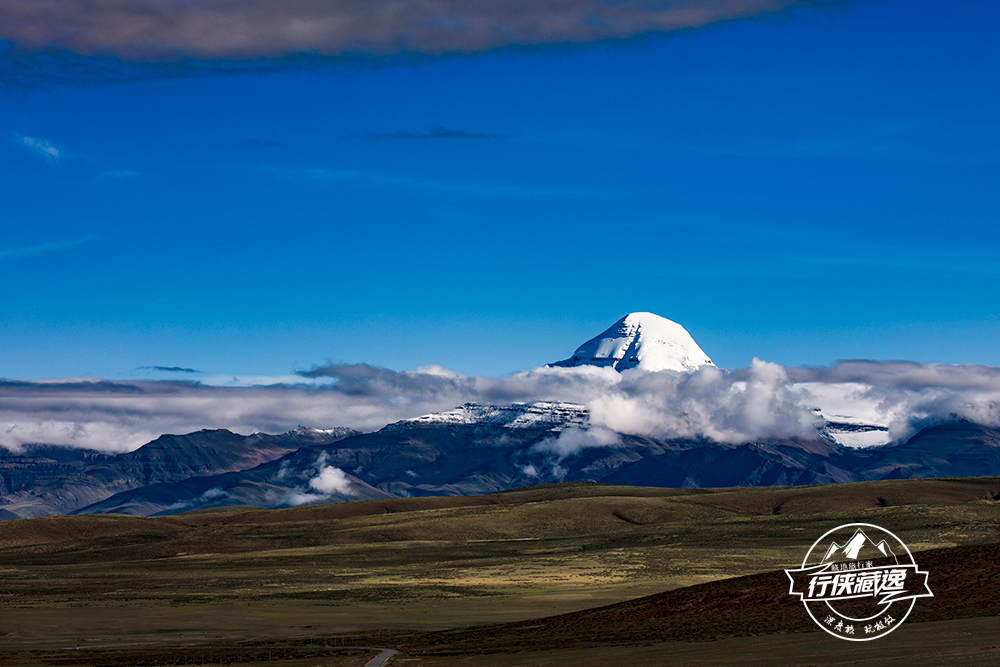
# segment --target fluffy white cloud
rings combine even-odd
[[[354,491],[351,483],[344,471],[334,466],[324,466],[316,477],[310,479],[309,486],[313,489],[325,495],[341,494],[354,495]]]
[[[601,448],[612,447],[622,444],[619,434],[605,427],[596,426],[587,428],[569,428],[563,431],[555,438],[546,439],[531,448],[537,452],[554,454],[561,459],[589,448]],[[536,476],[538,472],[530,473],[524,468],[525,475]]]
[[[240,433],[288,431],[301,424],[317,427],[345,426],[368,432],[399,420],[450,409],[467,402],[502,404],[539,401],[563,401],[584,404],[592,413],[589,430],[570,430],[546,445],[554,455],[584,447],[613,445],[613,432],[661,437],[704,437],[723,442],[741,442],[770,437],[811,436],[821,418],[887,425],[893,438],[904,439],[923,424],[956,417],[1000,427],[1000,368],[977,366],[926,365],[898,362],[849,361],[827,368],[791,368],[755,359],[747,368],[728,371],[707,367],[689,374],[631,369],[621,373],[607,368],[541,368],[500,379],[465,375],[434,367],[417,371],[395,371],[364,365],[331,365],[302,374],[322,385],[280,385],[245,387],[221,387],[193,383],[158,381],[123,382],[80,380],[53,382],[0,382],[0,444],[9,448],[36,442],[129,452],[164,433],[185,433],[205,428],[226,428]],[[316,476],[323,488],[336,488],[336,472]]]

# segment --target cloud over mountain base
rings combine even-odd
[[[709,366],[693,373],[631,369],[620,373],[608,368],[541,368],[500,379],[465,375],[437,367],[400,372],[366,365],[328,365],[302,374],[304,383],[247,387],[221,387],[195,383],[164,381],[121,382],[88,380],[34,382],[0,381],[0,445],[13,450],[27,443],[59,444],[111,452],[130,451],[165,433],[185,433],[207,428],[225,428],[240,433],[283,432],[300,425],[317,427],[344,426],[368,432],[399,420],[450,409],[467,402],[494,404],[561,401],[583,404],[590,410],[592,425],[619,433],[647,435],[659,438],[702,437],[731,444],[769,437],[814,436],[824,418],[886,425],[891,439],[903,439],[923,425],[958,417],[989,426],[1000,426],[1000,368],[971,365],[925,365],[907,362],[846,361],[827,368],[790,368],[755,359],[749,367],[726,372]],[[318,387],[304,384],[308,378],[326,378],[330,384]]]

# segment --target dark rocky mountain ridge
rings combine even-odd
[[[129,454],[97,459],[105,455],[83,453],[38,477],[29,491],[24,471],[19,472],[20,490],[11,493],[7,480],[0,509],[19,516],[39,516],[43,513],[122,513],[146,516],[228,505],[272,507],[387,497],[481,494],[548,482],[586,481],[643,486],[687,488],[802,485],[882,479],[1000,474],[1000,430],[963,421],[927,427],[902,444],[862,450],[842,446],[818,431],[815,438],[773,439],[726,445],[703,439],[665,439],[620,434],[610,443],[586,438],[587,415],[580,405],[544,404],[501,406],[470,405],[448,412],[395,423],[373,433],[300,429],[287,434],[242,436],[226,431],[203,431],[183,436],[164,436]],[[36,500],[34,506],[24,501],[25,494]]]
[[[349,429],[322,431],[311,429],[298,429],[283,435],[254,434],[245,437],[226,430],[204,430],[184,435],[164,435],[132,452],[116,455],[104,454],[96,451],[46,445],[27,445],[22,452],[0,451],[0,510],[24,518],[66,513],[102,501],[110,496],[160,483],[172,483],[200,475],[215,475],[249,469],[294,451],[303,445],[326,444],[356,432]]]

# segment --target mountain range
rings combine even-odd
[[[394,423],[372,433],[299,429],[285,434],[241,436],[222,429],[161,437],[131,453],[113,456],[87,451],[43,446],[0,456],[0,511],[5,519],[60,514],[122,513],[147,516],[229,505],[276,507],[372,498],[478,494],[559,481],[587,481],[640,486],[693,488],[816,484],[881,479],[1000,475],[1000,430],[963,421],[927,427],[902,444],[862,450],[842,446],[819,433],[815,439],[770,439],[734,445],[687,439],[664,440],[618,433],[606,441],[588,439],[586,411],[579,406],[560,404],[489,406],[471,404],[452,411]]]
[[[879,447],[853,448],[840,442],[844,433],[883,428],[877,425],[827,422],[810,437],[770,438],[731,444],[700,438],[672,439],[621,433],[591,425],[586,407],[570,403],[540,402],[509,405],[466,404],[453,410],[395,422],[369,434],[342,428],[320,430],[301,427],[287,433],[241,435],[225,430],[204,430],[184,435],[165,435],[129,453],[116,455],[49,445],[30,445],[17,452],[0,449],[0,520],[60,514],[122,513],[147,516],[229,505],[279,507],[370,498],[478,494],[558,481],[587,481],[641,486],[698,488],[713,487],[798,485],[901,478],[1000,475],[1000,430],[962,420],[925,427],[907,441]],[[712,363],[681,326],[649,313],[632,313],[578,348],[572,357],[552,365],[590,365],[686,372]]]
[[[247,470],[295,451],[303,446],[331,443],[358,432],[347,429],[332,429],[323,431],[302,428],[279,436],[260,434],[244,436],[224,430],[205,430],[185,435],[164,435],[130,453],[110,455],[92,450],[46,445],[29,445],[17,452],[0,449],[0,519],[62,514],[132,490],[194,478]]]

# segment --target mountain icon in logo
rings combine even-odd
[[[823,563],[841,559],[858,560],[872,560],[890,557],[898,564],[898,559],[884,539],[876,545],[864,532],[859,527],[851,538],[842,546],[833,541],[822,559]]]

